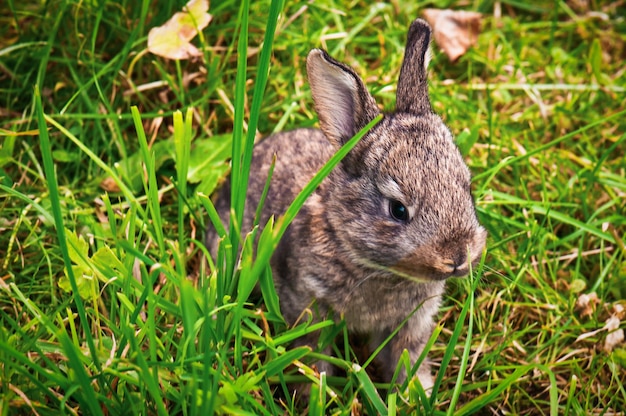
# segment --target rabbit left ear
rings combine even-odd
[[[307,71],[316,111],[319,117],[320,127],[332,144],[338,148],[342,145],[378,115],[379,111],[374,99],[368,91],[359,76],[349,67],[331,58],[325,51],[318,49],[312,49],[307,58]]]
[[[416,19],[411,25],[409,30],[405,54],[401,70],[397,88],[396,111],[417,114],[432,112],[428,94],[428,85],[427,68],[430,58],[429,46],[431,37],[431,30],[429,25],[423,19]]]

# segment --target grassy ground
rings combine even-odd
[[[323,1],[286,4],[224,2],[212,4],[213,21],[196,42],[203,50],[203,58],[175,63],[145,53],[147,32],[184,6],[180,1],[144,2],[8,1],[0,9],[0,414],[296,414],[305,410],[285,394],[287,381],[313,380],[310,414],[411,414],[613,414],[626,408],[626,346],[609,342],[626,326],[626,207],[625,7],[623,2],[423,2],[378,4]],[[438,365],[438,388],[429,400],[412,384],[398,394],[375,388],[365,372],[352,365],[349,352],[342,348],[334,362],[346,370],[345,378],[319,378],[308,364],[317,354],[289,347],[291,341],[311,329],[306,323],[291,329],[280,324],[271,287],[263,271],[281,225],[264,235],[258,258],[252,259],[248,244],[238,270],[233,270],[237,241],[226,238],[216,267],[202,259],[207,254],[201,243],[211,208],[208,196],[226,172],[232,141],[251,144],[250,138],[316,122],[303,64],[309,48],[322,46],[362,74],[380,103],[392,108],[406,31],[411,20],[426,6],[456,6],[485,13],[478,45],[453,65],[436,47],[431,67],[431,93],[434,106],[467,149],[480,218],[490,233],[487,256],[480,277],[451,281],[430,353]],[[269,304],[264,308],[247,302],[248,291],[260,278]],[[321,324],[328,340],[344,329]],[[267,37],[279,10],[275,39]]]

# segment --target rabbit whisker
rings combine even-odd
[[[382,271],[398,276],[415,283],[427,283],[432,282],[432,280],[410,275],[391,268],[389,267],[378,264],[365,259],[358,259],[359,263],[365,266],[373,269]]]

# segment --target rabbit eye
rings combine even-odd
[[[404,222],[408,221],[409,217],[409,212],[407,208],[400,202],[396,200],[390,200],[389,205],[389,213],[395,220]]]

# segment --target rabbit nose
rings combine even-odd
[[[453,260],[453,266],[455,271],[459,269],[466,268],[467,268],[467,252],[465,251],[459,250],[456,254]]]
[[[445,263],[451,276],[461,277],[467,275],[469,271],[467,261],[467,255],[463,253],[464,254],[459,254],[455,256],[455,258],[446,262]]]
[[[475,248],[471,253],[472,246],[467,246],[461,249],[459,249],[447,263],[450,267],[452,276],[459,277],[469,275],[470,269],[474,269],[480,264],[481,254],[484,245],[483,241],[477,248],[481,251],[475,252]]]
[[[453,270],[450,275],[457,277],[461,277],[466,276],[469,272],[469,270],[466,263],[465,263],[458,265],[454,266]]]

